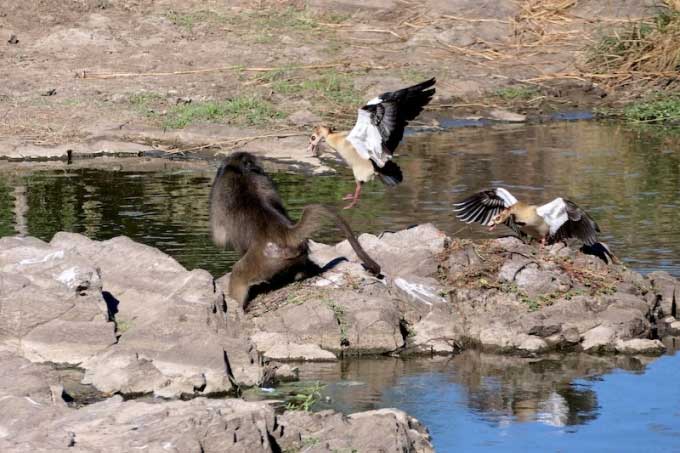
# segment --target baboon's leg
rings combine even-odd
[[[269,253],[265,253],[258,248],[251,248],[234,266],[231,273],[229,287],[229,292],[231,297],[241,304],[244,309],[246,308],[250,288],[254,285],[268,281],[274,276],[287,268],[291,265],[291,260],[286,259],[273,256]]]

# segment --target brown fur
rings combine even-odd
[[[366,267],[374,274],[380,274],[380,266],[368,256],[356,239],[350,227],[334,209],[318,204],[307,205],[304,209],[301,219],[296,223],[291,220],[273,183],[254,156],[240,151],[228,157],[219,169],[211,190],[210,199],[210,225],[213,241],[218,247],[225,247],[230,243],[242,256],[232,269],[229,288],[230,295],[245,307],[251,286],[267,281],[280,274],[305,267],[309,263],[307,239],[319,228],[324,219],[334,220]]]

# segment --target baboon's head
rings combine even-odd
[[[228,156],[226,163],[226,168],[241,174],[256,173],[261,174],[265,173],[260,163],[256,157],[250,153],[246,152],[235,152]]]

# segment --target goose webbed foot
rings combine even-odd
[[[359,200],[360,199],[356,198],[351,200],[353,201],[342,209],[349,209],[353,208],[358,202]]]

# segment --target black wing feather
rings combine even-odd
[[[591,246],[597,242],[597,233],[601,231],[598,225],[587,213],[574,203],[568,200],[564,200],[566,208],[568,219],[557,231],[552,238],[555,241],[565,240],[572,237],[576,237],[585,243],[586,245]]]
[[[478,192],[459,202],[454,204],[455,215],[463,222],[468,223],[477,222],[486,225],[488,221],[506,208],[504,200],[497,195],[495,189]]]
[[[362,109],[371,112],[371,123],[377,127],[381,135],[385,149],[392,155],[403,138],[404,130],[408,122],[416,118],[430,101],[435,92],[434,88],[428,89],[436,83],[436,78],[431,78],[425,82],[392,92],[387,92],[380,95],[381,103],[363,106]]]

